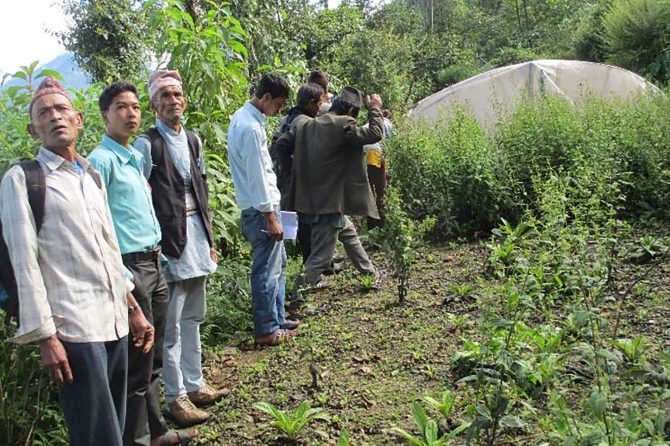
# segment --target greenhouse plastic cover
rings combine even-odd
[[[619,97],[627,99],[649,91],[657,91],[656,87],[637,74],[615,66],[591,62],[564,60],[538,60],[499,68],[486,72],[453,85],[423,99],[411,112],[411,116],[429,121],[435,121],[441,113],[451,114],[456,108],[463,108],[473,114],[484,127],[491,128],[496,122],[500,113],[504,113],[520,99],[526,97],[530,99],[550,94],[556,94],[564,97],[573,102],[587,95],[595,95],[607,99]]]

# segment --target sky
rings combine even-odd
[[[29,64],[36,59],[45,64],[66,50],[58,42],[57,38],[51,35],[47,30],[60,31],[65,28],[66,20],[65,16],[55,0],[1,0],[2,17],[0,23],[0,78],[6,73],[14,73],[20,66]]]
[[[5,73],[13,73],[18,70],[20,66],[27,65],[36,60],[45,64],[66,50],[50,32],[64,30],[66,26],[66,18],[57,0],[0,0],[3,14],[0,20],[0,71],[0,81]],[[329,7],[336,7],[341,0],[329,0]]]

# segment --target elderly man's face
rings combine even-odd
[[[75,142],[77,138],[79,129],[83,127],[83,117],[81,113],[76,111],[70,101],[63,95],[54,93],[45,95],[38,98],[33,105],[31,113],[31,121],[28,125],[27,131],[35,138],[41,140],[43,146],[47,148],[64,148],[69,146]]]
[[[152,107],[160,119],[167,124],[172,125],[178,124],[184,114],[187,104],[181,88],[176,86],[167,86],[160,89],[154,96],[151,102]]]

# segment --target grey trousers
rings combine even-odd
[[[322,274],[329,266],[334,255],[337,240],[339,239],[343,244],[348,257],[356,269],[363,274],[374,274],[376,270],[369,258],[360,241],[356,230],[353,224],[349,218],[345,216],[345,224],[343,228],[339,229],[330,224],[316,224],[311,226],[311,252],[304,265],[305,273],[305,281],[310,285],[316,285],[322,278]]]
[[[154,348],[146,355],[129,341],[128,350],[128,389],[126,419],[123,435],[124,446],[148,446],[151,439],[156,438],[166,433],[168,428],[160,408],[160,377],[162,369],[163,344],[165,328],[165,321],[168,305],[168,288],[159,264],[160,259],[131,261],[124,257],[124,264],[133,275],[135,286],[133,294],[148,321],[153,324],[155,331]]]

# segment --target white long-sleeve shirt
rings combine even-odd
[[[128,314],[126,296],[128,287],[104,188],[100,189],[88,171],[89,162],[77,155],[76,160],[82,173],[77,172],[72,163],[42,147],[37,158],[46,176],[45,212],[40,232],[36,234],[34,217],[28,201],[24,172],[18,165],[7,172],[0,185],[0,217],[2,221],[4,239],[7,244],[18,287],[19,299],[20,327],[12,341],[22,343],[41,340],[56,334],[59,339],[69,342],[103,342],[117,340],[128,334]]]
[[[262,212],[269,212],[280,203],[280,193],[277,187],[276,175],[272,169],[272,163],[267,144],[267,137],[265,129],[266,116],[248,101],[244,106],[236,111],[230,123],[228,134],[228,157],[235,189],[236,203],[239,209],[254,208]]]

